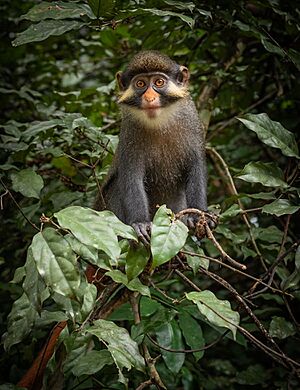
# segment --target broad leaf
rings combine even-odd
[[[97,19],[100,17],[104,17],[103,18],[112,16],[112,14],[116,1],[117,0],[88,0],[88,3]]]
[[[155,215],[153,220],[153,224],[151,234],[151,249],[153,257],[153,262],[152,267],[154,268],[166,262],[178,253],[185,243],[186,239],[188,235],[188,228],[180,220],[176,220],[172,219],[172,213],[170,209],[167,209],[165,205],[162,205],[158,210]]]
[[[280,339],[284,339],[295,334],[297,332],[296,331],[292,323],[286,320],[285,318],[281,317],[274,316],[271,321],[269,329],[269,332],[272,337],[276,337]]]
[[[95,19],[95,17],[91,11],[90,7],[85,4],[79,4],[75,2],[70,2],[56,1],[52,4],[48,2],[42,2],[36,5],[29,10],[26,14],[21,17],[21,19],[25,19],[36,22],[47,19],[65,19],[70,18],[70,19],[83,17],[85,15],[92,19]]]
[[[273,121],[269,118],[267,114],[263,113],[258,115],[251,114],[247,114],[242,118],[236,118],[239,120],[248,128],[256,133],[262,142],[269,146],[280,149],[285,156],[300,158],[297,144],[295,138],[294,134],[289,131],[282,126],[279,122]]]
[[[137,241],[137,236],[135,231],[131,226],[127,225],[124,223],[118,218],[116,216],[113,212],[106,210],[105,211],[97,212],[101,217],[105,219],[105,220],[114,231],[117,236],[131,240]]]
[[[245,181],[253,183],[260,183],[265,186],[270,187],[276,187],[287,188],[288,184],[284,180],[283,173],[279,167],[272,163],[254,162],[249,162],[244,168],[236,177]]]
[[[179,324],[186,342],[192,349],[202,349],[205,345],[205,341],[203,337],[202,330],[201,326],[199,324],[192,316],[185,312],[181,312],[179,315]],[[204,355],[204,351],[200,351],[198,352],[194,352],[193,354],[197,362]]]
[[[33,170],[29,168],[20,171],[16,173],[12,173],[11,176],[12,183],[12,187],[15,191],[20,192],[23,196],[27,197],[31,197],[39,199],[39,195],[42,188],[43,188],[44,184],[42,177]]]
[[[12,345],[19,343],[25,336],[29,334],[34,324],[37,313],[33,306],[29,301],[27,296],[24,292],[23,295],[13,303],[12,309],[8,317],[8,332],[4,336],[4,347],[7,351]]]
[[[262,212],[275,215],[278,217],[282,215],[289,214],[293,214],[299,210],[300,206],[292,205],[289,201],[288,199],[278,199],[273,202],[262,207]]]
[[[192,28],[194,27],[194,20],[190,17],[181,13],[177,13],[172,11],[168,11],[157,9],[143,9],[143,11],[148,12],[155,15],[160,16],[172,16],[180,18],[183,21],[188,24],[189,27]]]
[[[82,375],[92,375],[96,373],[102,369],[106,365],[110,365],[114,364],[113,358],[108,350],[101,350],[99,351],[93,350],[84,355],[81,354],[79,358],[76,362],[76,367],[73,368],[72,371],[73,374],[78,377]]]
[[[58,293],[72,298],[77,296],[76,292],[80,285],[80,277],[77,266],[76,257],[67,241],[52,228],[47,228],[34,236],[30,249],[40,275],[48,286],[54,291]]]
[[[119,256],[121,251],[118,242],[117,236],[113,229],[107,221],[104,212],[99,212],[89,209],[77,206],[71,206],[60,211],[54,214],[63,228],[69,229],[78,240],[84,244],[93,247],[93,248],[102,250],[115,260]]]
[[[209,260],[205,258],[204,252],[199,243],[193,241],[192,237],[188,237],[188,238],[183,248],[183,250],[188,252],[195,253],[195,256],[186,253],[185,255],[186,255],[188,265],[192,268],[194,275],[198,272],[200,266],[206,269],[208,269],[209,265]]]
[[[42,41],[46,39],[50,36],[58,36],[63,34],[71,30],[78,30],[84,26],[89,24],[84,22],[73,20],[46,20],[40,22],[37,24],[29,26],[29,28],[23,32],[18,34],[16,39],[12,43],[13,46],[17,46],[28,43],[38,41]]]
[[[129,290],[134,291],[136,291],[143,295],[149,296],[150,298],[150,291],[148,287],[142,284],[140,280],[137,278],[133,279],[129,282],[126,275],[124,274],[119,270],[112,270],[114,271],[110,271],[106,272],[106,276],[108,276],[112,278],[116,283],[121,283],[126,286]]]
[[[33,306],[37,312],[41,313],[42,305],[43,301],[48,298],[49,294],[48,290],[46,287],[45,283],[39,274],[37,268],[36,264],[33,257],[31,247],[29,247],[27,254],[26,262],[24,267],[26,272],[26,275],[23,284],[23,288],[30,302]]]
[[[239,322],[240,317],[238,312],[232,310],[230,304],[227,300],[220,300],[209,290],[198,292],[194,292],[186,293],[187,299],[193,301],[197,306],[202,315],[211,323],[220,327],[224,327],[231,330],[233,334],[234,340],[236,337],[236,333]]]
[[[173,320],[169,323],[164,324],[156,333],[157,339],[158,344],[159,344],[165,348],[170,349],[176,349],[174,350],[184,349],[184,343],[183,343],[181,331],[176,321]],[[161,349],[161,353],[163,357],[165,363],[171,372],[178,374],[185,360],[185,353],[179,353],[171,352]]]
[[[100,319],[94,322],[93,326],[86,331],[94,335],[107,346],[108,351],[110,352],[119,372],[119,380],[123,383],[127,383],[122,373],[122,369],[125,368],[129,370],[134,367],[136,370],[144,371],[145,367],[144,359],[140,354],[137,343],[131,339],[130,335],[126,329],[118,326],[112,322]]]
[[[126,257],[126,274],[129,281],[135,278],[140,274],[142,273],[147,263],[150,256],[149,252],[145,246],[141,243],[138,243],[136,247],[131,246]]]

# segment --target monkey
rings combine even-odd
[[[198,117],[197,111],[188,89],[190,74],[188,68],[178,64],[166,55],[154,50],[140,51],[132,58],[124,72],[117,72],[116,77],[120,92],[118,102],[121,108],[122,119],[119,142],[112,165],[102,189],[102,193],[107,209],[113,211],[120,220],[134,228],[139,238],[148,241],[151,228],[151,221],[158,205],[165,204],[175,213],[187,208],[207,209],[207,177],[204,128]],[[193,230],[197,221],[197,215],[187,218],[187,226]],[[95,206],[99,211],[99,196]]]

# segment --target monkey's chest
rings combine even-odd
[[[185,170],[186,160],[183,152],[175,146],[170,147],[169,145],[160,145],[160,147],[153,148],[149,148],[145,160],[145,175],[144,179],[146,188],[152,192],[157,192],[162,194],[169,194],[174,192],[178,188],[182,186],[185,180],[186,173]]]

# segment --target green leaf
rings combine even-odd
[[[202,330],[201,326],[199,324],[192,316],[185,312],[181,312],[179,315],[179,324],[186,342],[192,349],[199,349],[205,347],[205,341],[203,337]],[[193,354],[197,362],[204,354],[204,349],[203,351],[195,352]]]
[[[253,183],[260,183],[265,186],[270,187],[276,187],[287,188],[288,184],[284,181],[283,177],[283,173],[280,168],[276,165],[272,163],[250,162],[244,168],[236,177],[242,180]]]
[[[8,332],[4,336],[4,348],[7,350],[13,345],[18,343],[22,341],[25,336],[27,336],[33,327],[37,313],[33,306],[29,301],[27,296],[24,292],[23,295],[13,303],[12,309],[8,317]]]
[[[106,18],[105,17],[113,16],[112,15],[116,1],[117,0],[88,0],[88,3],[97,19],[100,17]]]
[[[120,220],[116,216],[113,212],[106,210],[105,211],[97,212],[110,226],[114,231],[117,236],[131,240],[138,241],[137,236],[135,231],[131,226],[127,225]]]
[[[16,192],[20,192],[23,196],[27,197],[31,197],[39,199],[39,195],[42,188],[43,188],[44,184],[42,177],[33,170],[29,168],[15,173],[11,173],[12,187]]]
[[[247,385],[247,387],[251,385],[260,385],[265,384],[266,380],[269,376],[268,373],[263,366],[259,364],[255,364],[255,365],[250,366],[245,370],[238,372],[236,378],[237,383],[241,384],[242,385]],[[261,388],[264,386],[258,386]]]
[[[227,300],[220,300],[209,290],[198,292],[194,292],[186,293],[187,299],[193,301],[197,306],[202,315],[211,323],[220,327],[224,327],[231,330],[233,334],[234,339],[236,339],[236,333],[239,322],[240,317],[238,312],[232,310],[230,304]]]
[[[128,277],[124,274],[119,270],[114,270],[112,271],[107,271],[105,275],[110,277],[117,283],[121,283],[126,286],[129,290],[133,291],[137,291],[143,295],[149,296],[150,298],[150,291],[148,287],[142,284],[138,278],[132,279],[129,283],[127,278]]]
[[[94,322],[93,326],[86,331],[94,335],[107,346],[108,351],[110,352],[119,372],[119,381],[126,384],[126,380],[122,374],[122,370],[124,367],[129,370],[134,367],[134,368],[144,372],[145,366],[144,360],[139,351],[137,343],[131,339],[130,335],[126,329],[118,326],[112,322],[100,319]]]
[[[171,0],[164,0],[164,4],[165,3],[172,6],[185,11],[186,10],[188,9],[191,13],[194,10],[195,6],[195,4],[191,2],[186,2]],[[198,11],[200,11],[199,9]]]
[[[77,254],[83,259],[92,262],[93,264],[97,264],[99,255],[98,256],[98,251],[97,249],[87,245],[83,244],[71,234],[68,234],[64,237],[66,240],[70,245],[73,251]]]
[[[29,300],[37,312],[41,312],[43,300],[48,297],[46,292],[46,296],[43,296],[46,289],[46,286],[43,280],[39,274],[34,260],[31,247],[29,247],[27,254],[26,262],[24,267],[26,272],[26,275],[23,284],[23,288]]]
[[[137,243],[137,247],[133,246],[130,246],[128,253],[126,257],[126,274],[129,281],[135,278],[140,274],[142,273],[149,259],[150,255],[148,249],[141,243]]]
[[[47,228],[34,236],[30,249],[40,275],[48,286],[54,291],[65,296],[73,298],[77,296],[76,293],[80,285],[80,278],[75,255],[67,241],[52,228]]]
[[[174,12],[172,11],[168,11],[151,8],[148,9],[143,9],[143,11],[148,12],[155,15],[164,17],[167,16],[172,16],[180,18],[183,21],[188,24],[189,27],[192,28],[194,27],[195,21],[190,17],[186,15],[179,13]]]
[[[254,194],[247,194],[248,197],[256,199],[260,199],[269,200],[276,199],[275,192],[276,191],[272,191],[270,192],[262,192]]]
[[[92,350],[86,353],[88,354],[79,356],[79,358],[76,362],[76,366],[72,370],[73,375],[78,377],[82,375],[92,375],[96,373],[102,369],[106,365],[112,365],[114,362],[110,353],[108,350],[99,350],[101,351]]]
[[[267,114],[263,113],[257,115],[251,114],[247,114],[242,118],[236,118],[239,120],[248,128],[253,131],[258,135],[259,139],[267,145],[275,148],[279,148],[284,155],[291,157],[295,157],[299,159],[299,153],[297,144],[295,138],[294,134],[289,131],[282,126],[279,122],[272,121]]]
[[[269,329],[269,332],[272,337],[276,337],[280,339],[282,339],[286,338],[295,334],[296,332],[292,323],[286,320],[285,318],[281,317],[274,316],[271,321]]]
[[[231,206],[226,210],[222,213],[220,215],[220,221],[225,222],[223,221],[229,220],[233,217],[234,217],[240,214],[242,210],[241,210],[239,206],[235,204],[234,204]]]
[[[192,268],[194,275],[198,272],[200,266],[206,269],[208,269],[209,265],[209,260],[205,258],[205,255],[203,250],[198,243],[194,242],[192,238],[190,237],[189,236],[184,246],[183,250],[189,252],[197,254],[194,256],[186,253],[185,255],[186,255],[188,265]],[[199,255],[201,256],[196,256]],[[202,256],[204,257],[199,257]]]
[[[59,119],[51,119],[53,120],[41,121],[35,121],[30,124],[26,130],[22,133],[22,137],[25,141],[29,141],[37,135],[41,133],[45,133],[50,129],[55,128],[62,125],[62,121]]]
[[[105,216],[107,212],[98,212],[91,209],[85,208],[78,206],[71,206],[54,214],[60,225],[64,228],[69,229],[78,240],[84,244],[93,248],[103,250],[109,256],[114,259],[115,259],[119,256],[121,251],[118,242],[117,236],[114,230],[110,225],[109,221],[106,220]]]
[[[278,54],[283,57],[285,56],[285,52],[280,46],[276,45],[275,45],[266,37],[262,35],[260,35],[261,37],[261,42],[267,51],[271,52],[272,53]]]
[[[136,291],[140,293],[141,295],[150,297],[151,296],[149,287],[145,285],[143,285],[141,281],[137,278],[133,279],[126,285],[128,289],[129,289],[132,291]]]
[[[276,243],[280,244],[282,240],[283,234],[283,232],[275,226],[273,225],[265,228],[262,228],[252,227],[252,231],[255,239],[269,243]]]
[[[188,228],[179,220],[175,221],[171,219],[172,213],[170,209],[167,209],[165,205],[162,205],[158,210],[155,215],[153,220],[153,224],[151,234],[151,249],[153,257],[153,262],[152,267],[154,268],[160,265],[165,263],[178,253],[185,243],[186,239],[188,235]]]
[[[262,207],[262,212],[264,212],[268,214],[272,214],[277,216],[278,217],[287,214],[293,214],[299,210],[300,206],[296,206],[291,204],[288,199],[278,199],[273,202]]]
[[[19,19],[26,19],[34,22],[38,22],[42,20],[49,19],[65,19],[69,18],[71,19],[76,18],[80,18],[85,15],[92,19],[95,19],[95,17],[91,11],[90,7],[85,4],[79,4],[75,2],[69,2],[55,1],[55,3],[43,2],[34,6],[24,15]]]
[[[114,270],[112,271],[107,271],[105,275],[110,277],[112,278],[114,282],[119,283],[126,285],[128,284],[128,280],[126,275],[122,272],[119,270]]]
[[[176,321],[172,320],[171,322],[163,325],[160,329],[156,331],[157,340],[158,344],[165,348],[178,350],[180,349],[184,349],[184,343],[183,343],[181,331]],[[166,365],[172,373],[177,374],[182,367],[185,360],[185,354],[181,353],[169,352],[162,349],[161,351],[164,361]]]
[[[17,34],[17,37],[12,43],[13,46],[17,46],[31,42],[42,41],[46,39],[50,36],[58,36],[63,34],[71,30],[78,30],[84,26],[89,24],[84,22],[73,20],[46,20],[34,25],[30,25],[28,29],[21,33]]]
[[[139,324],[135,325],[131,328],[132,337],[136,340],[142,341],[145,334],[156,331],[164,325],[170,323],[174,318],[176,314],[177,316],[177,311],[171,309],[167,309],[160,305],[159,306],[153,315],[148,318],[143,317]],[[142,297],[141,301],[149,298]]]

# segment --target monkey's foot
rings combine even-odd
[[[151,233],[152,222],[135,222],[137,223],[133,223],[132,226],[136,232],[139,240],[146,246],[149,246]]]

